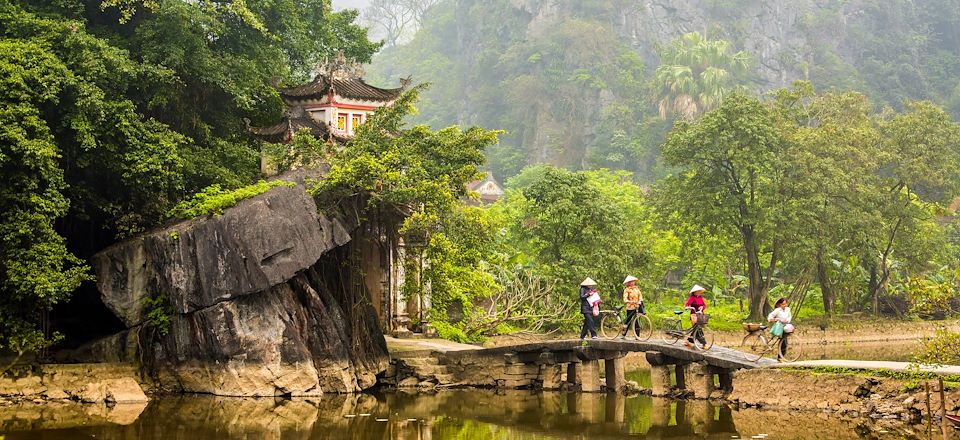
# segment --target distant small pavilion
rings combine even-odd
[[[332,62],[325,63],[318,67],[316,76],[310,83],[294,87],[283,87],[275,86],[287,107],[281,122],[270,126],[258,127],[248,126],[248,131],[258,140],[274,143],[285,143],[291,140],[296,131],[307,128],[319,139],[335,142],[343,142],[352,138],[357,127],[365,122],[368,116],[378,108],[392,104],[409,85],[410,79],[401,79],[400,87],[389,89],[380,88],[367,84],[362,78],[364,72],[357,63],[348,63],[343,55],[339,54]]]
[[[467,183],[467,187],[468,191],[475,192],[479,195],[478,200],[467,198],[467,204],[472,206],[485,205],[493,203],[500,199],[504,195],[504,191],[494,178],[491,173],[486,173],[483,179],[477,180]]]

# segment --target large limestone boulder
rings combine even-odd
[[[142,356],[163,389],[234,396],[317,395],[327,392],[354,392],[371,387],[388,362],[386,344],[363,281],[365,261],[359,248],[372,240],[353,240],[351,236],[369,233],[354,223],[318,214],[317,206],[301,183],[293,187],[279,187],[242,202],[218,215],[186,221],[140,235],[105,249],[92,258],[103,302],[138,336],[154,337],[152,341],[139,341]],[[142,299],[159,295],[173,307],[169,334],[142,330],[146,312]],[[124,339],[118,336],[101,343],[111,348]]]
[[[142,301],[146,296],[165,295],[178,313],[187,313],[212,306],[221,301],[265,290],[290,279],[298,272],[312,265],[326,252],[349,241],[350,237],[340,222],[319,216],[313,200],[301,186],[275,188],[262,195],[242,201],[221,215],[195,219],[150,232],[112,246],[95,255],[92,260],[103,301],[129,327],[143,321],[145,310]]]
[[[349,330],[351,323],[328,288],[324,284],[315,270],[309,270],[287,283],[280,284],[261,294],[244,296],[233,301],[226,301],[194,313],[179,316],[174,320],[170,337],[164,339],[161,362],[175,365],[174,374],[184,391],[228,396],[319,395],[325,392],[352,392],[373,386],[377,372],[385,368],[387,359],[375,356],[370,368],[364,367],[362,360],[352,354]],[[386,347],[366,347],[377,354]]]

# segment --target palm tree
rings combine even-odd
[[[737,83],[743,76],[750,63],[750,55],[743,51],[729,54],[730,44],[723,40],[708,40],[699,33],[690,32],[673,41],[660,52],[661,63],[656,70],[652,79],[661,118],[666,119],[669,115],[673,114],[689,120],[718,106],[722,98],[738,88]]]

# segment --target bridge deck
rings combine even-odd
[[[726,369],[751,369],[776,364],[774,360],[764,358],[757,362],[748,361],[744,353],[726,347],[716,346],[707,351],[688,348],[682,343],[671,345],[658,341],[610,340],[602,339],[582,341],[578,339],[564,339],[488,348],[480,348],[472,350],[461,350],[446,352],[447,357],[475,356],[501,356],[513,353],[561,352],[565,351],[582,353],[585,358],[595,357],[604,352],[658,352],[668,357],[684,362],[704,362],[709,365]]]

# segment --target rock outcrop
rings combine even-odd
[[[50,364],[40,366],[34,371],[30,371],[25,374],[8,375],[0,378],[0,395],[18,398],[57,400],[73,400],[88,403],[146,403],[148,399],[138,381],[139,375],[137,369],[128,364],[99,363],[97,364],[68,364],[64,365]]]
[[[388,360],[385,341],[362,282],[363,262],[358,260],[352,233],[359,233],[357,224],[321,215],[302,184],[291,187],[282,186],[241,202],[219,215],[191,220],[158,229],[107,248],[92,259],[103,301],[130,329],[129,334],[153,334],[152,341],[140,341],[145,362],[153,370],[161,388],[232,396],[317,395],[327,392],[355,392],[374,385],[376,374],[384,370]],[[160,297],[169,306],[170,320],[168,333],[141,330],[154,324],[146,321],[150,306],[144,299]],[[99,349],[113,353],[125,351]]]
[[[318,216],[315,203],[301,186],[275,188],[260,196],[242,201],[219,216],[190,220],[119,243],[95,255],[92,259],[104,303],[129,326],[140,324],[146,311],[142,299],[163,294],[178,313],[189,313],[213,306],[223,301],[267,290],[290,279],[297,273],[313,265],[324,253],[349,241],[350,237],[341,222]]]

